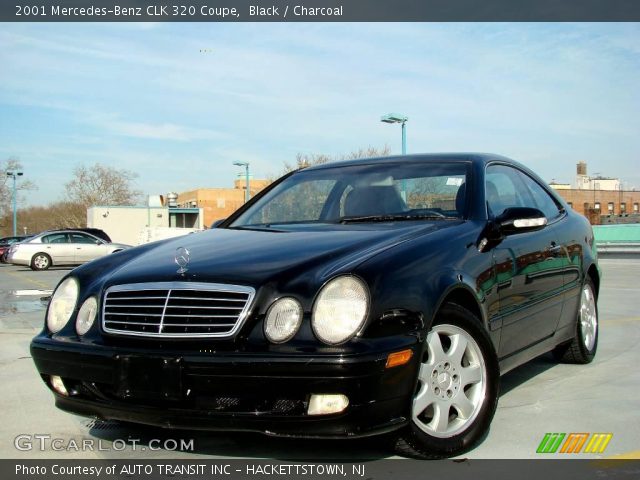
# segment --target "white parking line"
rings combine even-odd
[[[47,295],[51,295],[53,291],[54,290],[34,289],[25,289],[21,290],[16,290],[12,292],[15,296],[30,296]]]

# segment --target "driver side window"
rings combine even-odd
[[[507,208],[524,206],[520,196],[518,192],[516,180],[513,175],[516,171],[512,168],[501,165],[491,165],[486,169],[485,188],[485,195],[487,206],[488,215],[492,218],[499,217]]]
[[[526,207],[535,208],[543,212],[546,218],[550,220],[555,218],[561,213],[561,208],[545,189],[535,180],[519,170],[505,165],[489,165],[486,170],[485,191],[488,215],[493,218],[503,213],[505,209],[513,207]]]

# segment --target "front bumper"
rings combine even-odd
[[[57,406],[63,410],[85,416],[126,421],[172,428],[216,430],[253,431],[272,435],[314,438],[341,438],[374,435],[399,428],[407,423],[419,365],[418,342],[411,337],[402,337],[395,348],[389,349],[390,341],[383,342],[386,350],[348,356],[279,355],[229,352],[211,354],[187,351],[143,351],[110,346],[84,345],[80,342],[60,342],[42,335],[31,341],[31,353],[39,373],[50,389],[50,376],[55,375],[62,378],[69,395],[64,396],[54,391]],[[306,413],[311,394],[342,394],[348,396],[349,404],[343,412],[329,415],[310,415]],[[414,352],[410,362],[399,367],[385,368],[387,354],[410,347]]]

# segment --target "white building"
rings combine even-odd
[[[581,190],[603,190],[607,191],[616,190],[621,190],[621,183],[618,178],[604,177],[599,175],[591,177],[592,176],[587,175],[587,164],[584,162],[579,162],[577,166],[576,185],[576,189]]]
[[[113,242],[135,245],[186,234],[204,229],[202,208],[174,208],[158,206],[95,206],[87,209],[87,226],[104,230],[111,238]]]

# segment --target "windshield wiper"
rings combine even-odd
[[[389,215],[381,215],[359,216],[349,216],[341,217],[337,222],[343,224],[352,223],[365,223],[402,221],[425,220],[458,220],[458,217],[448,217],[443,215],[427,214],[393,214]]]

